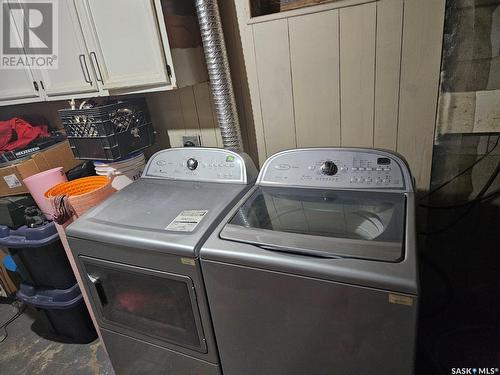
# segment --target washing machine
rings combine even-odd
[[[221,374],[219,360],[200,268],[199,254],[200,246],[229,210],[254,183],[258,171],[248,156],[227,150],[203,148],[181,148],[160,151],[151,157],[141,177],[81,217],[66,229],[71,249],[74,254],[100,328],[104,343],[116,375],[159,374],[202,374],[210,375]]]
[[[202,267],[223,373],[229,375],[304,375],[349,374],[400,375],[411,374],[413,368],[418,297],[417,262],[415,231],[415,205],[412,178],[406,162],[397,154],[371,149],[322,148],[292,150],[278,153],[268,159],[262,168],[255,185],[230,212],[204,244],[200,253]]]

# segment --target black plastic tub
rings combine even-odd
[[[61,242],[54,223],[49,221],[47,224],[36,228],[30,228],[23,226],[15,230],[13,230],[6,226],[0,226],[0,247],[7,248],[18,268],[19,273],[23,282],[40,288],[55,289],[67,289],[75,285],[76,280],[63,246]]]
[[[62,341],[68,343],[89,343],[96,339],[97,335],[79,288],[77,284],[70,288],[65,290],[56,290],[38,289],[22,283],[20,289],[17,293],[17,298],[33,308],[37,311],[37,333],[42,336],[52,340]]]

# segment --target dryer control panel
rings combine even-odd
[[[158,152],[151,157],[141,177],[142,178],[157,178],[211,182],[249,183],[254,181],[257,174],[257,170],[248,155],[223,149],[190,147],[188,148],[178,148],[166,149]]]
[[[385,151],[367,149],[320,148],[316,149],[301,149],[285,151],[271,156],[264,165],[258,179],[258,185],[280,185],[325,188],[363,189],[412,189],[411,177],[406,164],[399,156]]]

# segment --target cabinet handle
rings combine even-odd
[[[99,64],[97,58],[96,53],[94,52],[90,52],[90,57],[93,64],[95,68],[95,70],[97,74],[97,81],[103,83],[103,80]]]
[[[87,65],[86,61],[86,57],[84,54],[80,54],[79,57],[79,59],[85,82],[90,84],[91,86],[92,84],[92,80],[91,82],[90,76]]]

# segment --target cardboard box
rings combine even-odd
[[[52,168],[63,167],[65,172],[82,163],[82,161],[75,159],[70,147],[68,141],[64,141],[35,154],[29,159],[19,163],[6,166],[0,168],[0,196],[6,196],[22,194],[29,192],[23,182],[23,179],[35,174]]]

